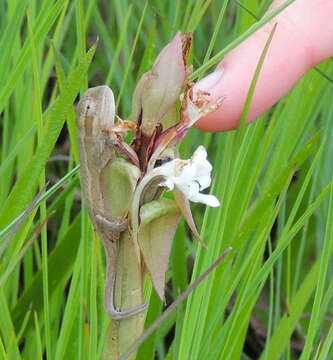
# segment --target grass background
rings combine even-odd
[[[102,246],[94,236],[86,212],[82,210],[73,104],[79,93],[92,86],[106,84],[111,86],[116,97],[118,114],[124,118],[129,115],[131,96],[141,74],[150,68],[157,54],[172,38],[177,30],[195,32],[191,57],[197,79],[213,68],[225,53],[242,41],[267,19],[250,28],[269,6],[270,1],[248,0],[245,5],[233,0],[164,1],[88,0],[13,0],[0,2],[0,201],[0,359],[98,359],[102,349],[108,321],[103,308],[104,256]],[[209,249],[202,249],[182,221],[176,233],[168,272],[167,301],[171,302],[231,244],[233,250],[223,262],[158,329],[140,348],[136,359],[333,359],[332,297],[333,293],[332,263],[333,237],[332,155],[333,150],[332,61],[328,60],[304,76],[294,89],[258,121],[237,131],[220,134],[201,133],[193,128],[180,146],[181,157],[188,158],[200,143],[206,147],[216,175],[213,191],[223,203],[219,209],[207,209],[193,204],[194,218]],[[146,295],[150,302],[146,323],[147,327],[162,312],[163,306],[147,281]],[[29,205],[47,181],[49,187],[36,204]]]

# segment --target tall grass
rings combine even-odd
[[[225,0],[170,1],[84,0],[13,0],[0,3],[0,257],[0,359],[99,359],[102,351],[108,320],[103,307],[103,289],[105,266],[103,249],[95,237],[81,199],[73,102],[88,87],[107,83],[114,91],[120,116],[126,118],[130,112],[130,100],[139,76],[150,68],[158,51],[180,30],[194,32],[192,58],[194,69],[193,78],[201,77],[215,66],[224,55],[269,19],[265,18],[255,25],[255,16],[261,16],[271,2],[252,0],[242,3]],[[193,205],[194,218],[209,249],[204,249],[192,237],[184,223],[180,224],[174,241],[168,274],[167,302],[170,303],[210,266],[224,250],[231,246],[233,250],[213,273],[158,328],[139,349],[137,359],[226,359],[333,359],[332,303],[333,197],[332,185],[333,163],[331,159],[333,148],[332,62],[328,61],[304,76],[290,93],[256,122],[233,132],[217,134],[204,134],[193,128],[180,146],[181,157],[188,158],[200,143],[206,146],[216,174],[213,191],[223,203],[219,209],[206,209]],[[150,303],[146,326],[159,316],[164,306],[146,281],[146,296]],[[46,182],[49,188],[32,206],[28,206]]]

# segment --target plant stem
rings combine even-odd
[[[143,273],[137,259],[135,248],[130,232],[126,230],[121,236],[119,243],[119,251],[117,269],[117,275],[115,289],[115,304],[118,309],[125,310],[143,303],[143,292],[142,288],[143,278]],[[143,331],[145,318],[145,313],[143,312],[136,315],[120,320],[111,320],[109,326],[103,352],[103,360],[119,360],[121,354],[140,336]],[[136,356],[136,352],[131,355],[130,359],[134,360]]]

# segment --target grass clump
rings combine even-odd
[[[117,111],[122,118],[129,117],[133,91],[141,74],[151,68],[157,54],[173,37],[178,30],[193,31],[195,41],[190,55],[194,66],[193,80],[203,76],[228,52],[269,19],[262,20],[253,27],[254,15],[262,14],[271,1],[247,1],[246,7],[226,0],[174,1],[109,1],[77,0],[24,1],[16,0],[0,3],[1,32],[0,37],[0,250],[1,260],[0,283],[0,355],[2,359],[100,359],[109,321],[102,306],[105,265],[102,246],[94,238],[92,228],[81,201],[73,102],[88,87],[105,84],[112,87],[118,106]],[[177,230],[167,276],[167,304],[175,299],[231,245],[233,250],[215,271],[158,328],[139,348],[137,359],[312,359],[329,359],[333,357],[331,324],[333,287],[331,263],[333,231],[332,164],[333,134],[332,85],[322,74],[332,78],[332,62],[328,61],[304,76],[290,93],[256,122],[235,132],[216,134],[204,134],[192,128],[180,147],[181,158],[189,158],[200,143],[206,146],[216,174],[213,192],[223,202],[219,210],[193,206],[193,216],[209,249],[200,247],[182,222]],[[150,304],[145,326],[153,322],[162,312],[163,305],[147,281],[145,295]],[[33,207],[28,207],[45,183],[50,184]]]

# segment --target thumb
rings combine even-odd
[[[260,57],[273,26],[277,22],[277,27],[258,79],[247,119],[247,123],[255,120],[275,103],[294,86],[297,81],[312,67],[333,55],[333,22],[331,18],[333,11],[333,0],[297,0],[227,55],[218,66],[215,72],[198,82],[195,86],[195,90],[209,91],[212,101],[224,95],[225,99],[220,109],[199,120],[195,127],[205,131],[225,131],[237,128],[248,91]],[[280,5],[282,1],[277,1],[272,5],[273,9]]]

